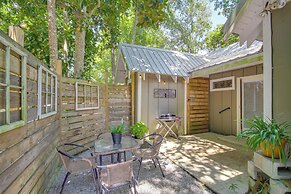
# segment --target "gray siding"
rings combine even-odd
[[[287,5],[282,9],[277,10],[273,11],[272,18],[272,25],[273,35],[272,39],[273,49],[273,114],[274,118],[280,122],[284,122],[286,121],[291,123],[291,92],[290,88],[291,80],[291,37],[290,39],[291,31],[291,3],[287,3]]]
[[[210,112],[209,110],[210,118],[210,131],[222,134],[231,135],[236,135],[237,131],[237,89],[235,85],[235,90],[225,91],[216,91],[210,92]],[[262,74],[262,70],[263,66],[262,65],[254,66],[236,70],[220,73],[210,75],[210,80],[222,78],[226,77],[235,76],[235,83],[237,77],[242,77],[254,75],[258,74]],[[226,111],[221,114],[218,112],[227,107],[231,107],[231,109]]]

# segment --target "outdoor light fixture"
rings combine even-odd
[[[163,83],[165,86],[166,82],[166,81],[164,81]]]

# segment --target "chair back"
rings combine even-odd
[[[159,134],[151,134],[147,136],[146,135],[143,139],[142,137],[143,142],[144,140],[145,148],[141,147],[142,148],[133,151],[133,154],[139,158],[148,159],[154,159],[159,153],[160,148],[163,140],[163,137]]]
[[[76,173],[81,172],[85,170],[89,170],[96,167],[95,158],[91,156],[92,157],[82,157],[70,155],[67,150],[71,147],[83,147],[85,146],[74,144],[65,144],[58,146],[56,149],[59,154],[63,164],[66,171],[72,173]]]
[[[132,169],[133,160],[129,160],[124,162],[113,164],[111,164],[103,166],[97,166],[97,169],[99,173],[99,178],[102,184],[105,184],[105,186],[109,187],[119,184],[127,183],[131,181],[133,177],[133,167]]]

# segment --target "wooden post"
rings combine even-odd
[[[59,82],[58,86],[59,90],[57,94],[58,94],[59,97],[57,98],[59,101],[59,107],[56,109],[60,112],[58,114],[59,122],[59,131],[58,131],[60,135],[60,136],[58,137],[62,137],[61,133],[62,119],[63,108],[62,107],[62,97],[63,93],[62,88],[62,62],[61,60],[57,60],[56,64],[55,64],[57,76],[59,80]],[[60,138],[59,141],[63,140]],[[58,103],[55,104],[58,105]]]
[[[109,93],[108,84],[108,73],[106,70],[104,75],[105,81],[105,129],[108,130],[109,130],[109,114],[108,99],[108,91]]]
[[[135,85],[135,74],[133,70],[131,73],[131,110],[132,108],[131,113],[131,124],[134,125],[135,123],[135,105],[134,107],[135,103],[135,89],[134,91]]]
[[[18,26],[9,26],[9,37],[11,38],[23,47],[24,45],[24,31]]]

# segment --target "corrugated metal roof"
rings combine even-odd
[[[205,55],[203,59],[204,60],[208,62],[193,69],[192,71],[196,71],[202,69],[222,64],[251,55],[258,53],[262,51],[263,43],[259,41],[254,41],[252,45],[249,47],[247,47],[247,43],[244,43],[241,47],[238,42],[228,46],[228,47],[218,49]]]
[[[247,47],[246,42],[244,45],[240,46],[238,42],[228,46],[228,47],[218,49],[214,51],[204,55],[193,55],[193,54],[154,48],[142,46],[120,43],[120,49],[126,62],[128,71],[133,71],[145,73],[152,73],[164,75],[174,75],[184,77],[189,77],[191,72],[199,70],[217,65],[224,64],[230,61],[236,60],[242,58],[261,52],[263,43],[259,41],[255,41],[250,47]]]
[[[120,48],[127,65],[128,70],[132,71],[136,71],[146,73],[152,73],[164,75],[172,75],[184,77],[188,77],[190,72],[196,67],[206,62],[201,55],[195,55],[188,53],[184,53],[180,52],[154,48],[142,46],[121,43]]]

